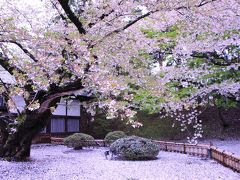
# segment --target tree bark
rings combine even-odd
[[[16,131],[12,133],[8,131],[8,135],[3,142],[0,153],[0,156],[7,159],[8,160],[14,160],[18,161],[25,160],[29,157],[30,157],[30,150],[33,138],[39,133],[40,133],[42,129],[46,126],[49,119],[51,115],[50,111],[48,111],[44,113],[38,113],[38,111],[32,112],[28,111],[25,113],[25,117],[23,121],[23,122],[16,127]]]
[[[3,119],[0,119],[0,129],[4,135],[2,147],[1,145],[0,149],[0,157],[5,158],[8,160],[15,160],[19,161],[26,160],[30,155],[30,150],[33,138],[42,131],[43,128],[47,125],[49,120],[51,116],[51,112],[50,107],[56,106],[57,102],[59,102],[62,97],[73,95],[75,91],[83,88],[83,86],[77,82],[71,83],[67,86],[60,88],[59,87],[38,99],[40,103],[40,108],[34,111],[26,110],[22,113],[23,117],[23,121],[16,126],[15,132],[11,132],[10,128],[10,124],[4,123]],[[81,101],[88,101],[94,98],[92,97],[88,97],[80,95],[76,97]]]
[[[6,142],[8,137],[8,133],[9,135],[7,128],[7,124],[6,120],[8,120],[8,119],[2,116],[1,118],[0,116],[0,132],[1,140],[0,144],[1,142],[0,147],[0,153],[1,155],[1,151],[3,147],[3,146]]]

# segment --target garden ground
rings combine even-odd
[[[58,180],[62,179],[66,180],[89,179],[108,180],[112,179],[117,180],[137,179],[150,180],[180,180],[184,179],[193,180],[215,180],[219,179],[236,180],[240,179],[240,174],[233,171],[223,166],[212,160],[198,157],[194,157],[183,154],[172,153],[168,152],[160,152],[157,160],[147,161],[133,161],[111,160],[106,160],[104,154],[106,148],[85,149],[78,151],[73,150],[64,146],[58,145],[59,146],[44,144],[42,145],[33,145],[30,162],[14,162],[0,161],[0,179],[5,180],[29,180],[33,179],[36,180],[40,179],[47,180]]]

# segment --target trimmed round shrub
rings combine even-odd
[[[123,131],[112,131],[114,132],[110,132],[106,135],[104,140],[109,143],[116,141],[116,140],[127,136],[126,135]]]
[[[81,133],[76,133],[74,134],[69,136],[65,138],[64,139],[64,145],[68,146],[66,147],[71,147],[77,150],[78,149],[82,149],[82,147],[86,147],[90,146],[95,142],[91,142],[92,141],[95,139],[91,136],[87,134]],[[89,142],[86,141],[91,141]]]
[[[160,150],[159,146],[148,139],[135,136],[129,136],[117,140],[111,144],[110,149],[110,151],[112,154],[125,159],[130,160],[146,160],[155,159],[158,154]]]

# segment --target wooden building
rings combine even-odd
[[[82,113],[83,115],[80,101],[75,99],[71,99],[65,100],[66,99],[61,99],[61,100],[57,105],[56,109],[55,110],[52,114],[51,118],[47,126],[41,133],[42,135],[46,134],[47,135],[54,136],[58,136],[62,137],[81,131],[81,125]],[[20,112],[24,109],[25,103],[22,97],[14,97],[15,104],[16,104],[18,109]],[[7,108],[6,103],[3,96],[0,95],[0,112],[2,113],[7,112]],[[17,110],[13,110],[15,111],[11,111],[12,115],[16,115],[17,114]]]
[[[51,120],[48,125],[42,132],[44,135],[44,133],[53,135],[54,136],[65,136],[73,133],[80,132],[81,128],[81,103],[77,100],[63,100],[63,99],[58,103],[57,107],[53,113]]]

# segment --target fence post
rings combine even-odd
[[[212,149],[210,145],[209,148],[207,150],[208,158],[212,159]]]
[[[224,154],[225,150],[224,151],[223,149],[222,154],[223,160],[222,158],[223,162],[221,162],[225,165],[226,165],[225,160],[225,152]]]
[[[186,154],[186,148],[185,143],[183,144],[184,148],[184,154]]]

